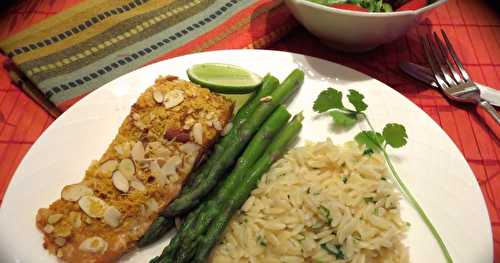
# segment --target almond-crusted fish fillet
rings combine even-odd
[[[44,247],[52,254],[68,262],[113,262],[128,250],[134,247],[137,241],[145,232],[158,215],[159,211],[165,208],[178,193],[187,176],[206,149],[213,143],[230,119],[233,105],[228,100],[190,82],[179,80],[174,77],[159,78],[159,79],[139,97],[121,126],[117,135],[99,161],[94,161],[88,169],[82,182],[64,187],[61,193],[61,198],[46,208],[39,209],[36,218],[36,225],[44,233]]]

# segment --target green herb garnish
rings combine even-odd
[[[319,209],[319,210],[323,217],[324,216],[328,223],[328,225],[330,225],[332,221],[332,219],[330,215],[330,210],[325,207],[322,205],[320,205],[318,209]]]
[[[342,102],[342,92],[336,90],[332,88],[328,88],[327,90],[321,92],[314,104],[313,109],[317,112],[321,113],[329,111],[330,116],[333,118],[335,124],[344,127],[352,127],[358,120],[358,116],[361,112],[365,110],[367,106],[363,101],[363,95],[358,92],[354,90],[350,90],[348,98],[351,103],[355,108],[355,110],[352,110],[345,107]]]
[[[366,203],[375,203],[375,201],[373,197],[367,197],[363,198]]]
[[[258,237],[257,235],[257,243],[262,246],[265,247],[267,247],[267,243],[266,239],[259,235]]]
[[[333,255],[338,259],[343,260],[341,259],[346,259],[344,254],[341,248],[343,247],[340,245],[334,245],[330,243],[324,243],[319,246],[330,254]]]
[[[387,146],[394,148],[399,148],[406,145],[408,137],[405,129],[403,125],[395,123],[390,123],[385,126],[381,133],[376,131],[365,112],[367,105],[363,100],[364,96],[357,91],[350,89],[347,98],[354,109],[345,107],[342,101],[342,92],[332,88],[328,88],[320,93],[314,104],[313,109],[319,113],[328,112],[333,119],[335,124],[344,127],[350,127],[362,117],[367,123],[370,128],[369,130],[363,130],[356,135],[354,139],[357,143],[365,147],[364,154],[367,155],[377,152],[381,152],[387,164],[398,187],[406,198],[418,213],[431,232],[438,243],[448,263],[453,261],[442,239],[430,220],[402,180],[396,171],[394,166],[391,161],[387,152]]]

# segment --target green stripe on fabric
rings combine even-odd
[[[241,10],[255,3],[254,2],[241,0],[218,1],[203,12],[203,14],[198,14],[148,38],[127,47],[127,51],[122,50],[108,55],[108,56],[68,74],[40,82],[39,85],[43,92],[51,96],[51,100],[58,104],[84,93],[89,92],[99,87],[117,77],[133,70],[143,65],[154,58],[179,47],[216,27]],[[114,68],[108,65],[110,65],[126,58],[130,58],[134,55],[138,56],[132,60]],[[81,79],[85,76],[92,80],[80,83],[74,87],[70,87],[68,83],[73,82],[77,79]],[[67,86],[67,90],[60,88],[62,83]],[[102,69],[108,66],[110,70],[106,72]],[[97,74],[96,78],[89,77],[94,73]],[[198,24],[199,21],[205,21],[206,18],[208,22],[203,22],[203,24]],[[59,92],[54,92],[54,88],[59,88]],[[96,73],[101,69],[103,74]],[[151,52],[144,52],[148,48]],[[228,8],[226,4],[232,4]],[[158,43],[164,43],[160,47]],[[143,55],[137,55],[142,51]],[[187,29],[192,27],[192,31]],[[156,45],[156,49],[151,47]],[[221,12],[222,8],[226,11]]]
[[[192,16],[204,10],[216,0],[202,0],[194,6],[171,16],[143,29],[142,24],[146,21],[153,20],[163,14],[172,13],[172,11],[187,4],[182,1],[176,1],[168,5],[146,14],[136,16],[123,22],[119,23],[98,35],[84,42],[76,44],[70,48],[57,52],[45,57],[24,63],[19,65],[19,68],[26,72],[36,67],[40,67],[45,66],[45,71],[33,74],[30,78],[36,83],[71,72],[104,57],[108,54],[125,48],[139,41],[157,33],[164,29],[172,26],[179,22]],[[127,38],[112,44],[111,40],[133,29],[136,30],[139,25],[142,31],[132,34]],[[76,55],[82,53],[82,50],[89,50],[93,48],[97,51],[90,55],[77,59]],[[69,63],[59,67],[47,68],[47,65],[65,60]],[[73,57],[77,61],[71,61],[67,59]],[[104,48],[98,49],[99,44]],[[105,42],[109,45],[104,47]]]
[[[8,53],[7,55],[11,57],[35,51],[39,48],[51,45],[60,41],[64,41],[67,37],[84,33],[86,33],[93,28],[93,26],[116,16],[124,14],[128,12],[134,12],[134,9],[152,0],[132,0],[125,4],[117,6],[104,11],[100,10],[87,19],[81,20],[82,22],[71,27],[67,27],[63,30],[55,31],[51,29],[49,34],[42,30],[47,30],[45,25],[41,26],[42,31],[38,31],[35,29],[29,28],[25,31],[30,33],[30,35],[37,34],[37,41],[30,42],[26,43],[25,41]],[[76,9],[67,10],[68,14],[61,14],[58,21],[65,21],[64,18],[71,14],[75,15],[79,15],[78,12],[82,12],[92,8],[92,4],[88,0],[81,3]],[[0,46],[2,46],[10,44],[11,40],[7,39],[6,41],[0,42]],[[47,24],[47,21],[42,22]]]

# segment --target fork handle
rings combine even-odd
[[[482,107],[495,119],[496,123],[500,125],[500,117],[496,110],[494,108],[491,104],[484,100],[481,100],[479,103],[480,106]]]

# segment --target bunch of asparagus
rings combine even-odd
[[[302,115],[297,115],[289,122],[290,114],[282,104],[300,85],[304,78],[304,73],[296,68],[279,86],[279,82],[275,77],[268,75],[264,78],[263,83],[256,95],[244,105],[233,119],[233,127],[215,147],[214,151],[209,158],[191,177],[189,182],[178,197],[169,206],[155,222],[139,242],[139,246],[144,246],[153,242],[161,237],[174,225],[173,218],[186,213],[194,207],[197,207],[188,214],[176,235],[160,256],[150,262],[204,262],[232,216],[242,205],[256,186],[261,177],[282,153],[288,144],[298,133],[301,127]],[[233,169],[227,178],[218,183],[220,179],[234,165]],[[210,192],[210,198],[203,198]]]

